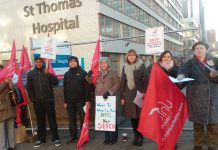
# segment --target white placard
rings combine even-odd
[[[116,96],[109,96],[107,100],[106,100],[101,96],[96,96],[96,100],[95,121],[95,130],[106,131],[115,131],[116,127]]]
[[[56,54],[57,44],[57,40],[53,38],[47,37],[49,38],[45,38],[42,40],[42,44],[40,56],[41,58],[52,59],[56,59]]]
[[[145,54],[158,54],[163,52],[164,50],[164,27],[159,27],[155,28],[149,28],[145,30]]]

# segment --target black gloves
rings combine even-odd
[[[87,74],[88,77],[91,77],[92,75],[92,70],[89,70]]]
[[[107,97],[110,96],[110,93],[108,91],[103,94],[103,98],[105,99],[109,98]]]

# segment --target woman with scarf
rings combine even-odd
[[[134,133],[134,138],[132,143],[133,145],[142,146],[143,144],[143,135],[139,132],[137,131],[139,120],[141,109],[140,107],[139,107],[133,102],[136,96],[137,92],[137,91],[141,93],[145,93],[148,83],[148,77],[147,70],[145,66],[141,60],[140,61],[139,56],[135,50],[131,49],[132,50],[129,50],[126,56],[126,61],[123,68],[122,72],[121,81],[121,104],[123,105],[124,109],[124,115],[132,120],[131,121],[131,122]]]
[[[194,150],[202,150],[205,138],[205,132],[206,130],[206,135],[208,150],[218,150],[218,91],[218,59],[207,54],[207,52],[209,45],[203,41],[199,41],[192,46],[192,50],[195,52],[194,56],[183,65],[179,70],[177,79],[181,80],[186,77],[193,78],[195,81],[188,82],[187,85],[186,97],[189,110],[189,120],[193,122],[194,130],[194,146],[195,144]]]
[[[174,58],[173,60],[173,56],[171,52],[167,50],[163,51],[165,52],[162,52],[159,58],[157,63],[158,63],[163,71],[168,75],[175,78],[177,77],[177,73],[179,68],[175,63]],[[151,64],[148,68],[149,73],[151,72],[152,66]]]
[[[118,91],[120,88],[120,78],[117,72],[110,67],[111,63],[110,59],[107,57],[101,57],[99,63],[100,68],[96,84],[95,91],[95,96],[103,96],[104,99],[107,100],[108,96],[117,96],[118,92]],[[116,128],[114,132],[112,131],[105,131],[105,139],[103,143],[103,144],[107,145],[108,144],[114,144],[117,142],[118,136],[118,128],[116,124]]]

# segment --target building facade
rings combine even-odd
[[[174,31],[183,29],[182,4],[180,0],[68,0],[64,1],[58,0],[50,0],[46,1],[38,0],[33,0],[27,1],[23,0],[19,1],[13,0],[10,2],[2,0],[0,7],[0,34],[2,37],[0,40],[0,52],[10,50],[12,41],[16,39],[17,47],[20,50],[23,44],[31,49],[32,38],[42,38],[47,36],[48,32],[59,41],[67,41],[71,43],[72,55],[85,58],[85,68],[89,69],[91,58],[94,52],[95,47],[95,43],[91,44],[77,44],[82,42],[96,41],[99,35],[101,35],[102,39],[110,39],[128,37],[138,37],[125,40],[120,40],[105,42],[101,42],[101,51],[103,55],[108,55],[115,61],[120,62],[120,66],[123,66],[124,55],[128,50],[132,48],[137,50],[142,55],[146,54],[144,44],[145,38],[143,37],[146,28],[164,26],[165,32]],[[173,51],[177,55],[181,55],[183,48],[183,33],[177,32],[165,34],[165,49]],[[1,61],[9,58],[9,53],[1,53]],[[147,58],[141,57],[149,63],[151,61]],[[30,50],[29,54],[32,55],[32,51]],[[121,69],[118,65],[116,69]]]
[[[183,18],[184,16],[183,20],[184,26],[187,30],[188,28],[193,29],[198,29],[196,30],[188,31],[184,33],[184,54],[185,56],[193,54],[192,53],[192,46],[193,44],[201,39],[201,33],[200,35],[201,28],[200,23],[200,5],[199,1],[193,0],[183,0]]]
[[[32,58],[35,48],[33,45],[34,39],[41,39],[47,37],[48,33],[59,41],[61,42],[66,41],[72,44],[71,49],[72,55],[79,57],[83,57],[85,62],[85,70],[89,70],[96,43],[90,43],[90,41],[97,41],[100,34],[102,40],[112,40],[114,41],[101,42],[101,50],[102,56],[107,56],[111,58],[112,62],[112,67],[118,70],[120,74],[125,58],[125,53],[130,49],[136,49],[148,66],[151,62],[153,57],[145,55],[145,37],[143,37],[146,28],[164,26],[165,36],[165,49],[172,51],[175,56],[183,55],[183,33],[179,32],[175,32],[169,33],[169,31],[183,30],[183,25],[182,4],[181,0],[45,0],[47,1],[39,0],[13,0],[9,1],[5,0],[1,0],[0,3],[0,61],[4,61],[9,59],[11,53],[1,53],[11,49],[12,41],[15,40],[17,45],[17,49],[21,49],[23,44],[28,47],[29,54]],[[57,116],[59,125],[63,127],[67,126],[68,118],[65,110],[63,110],[63,88],[56,88],[55,96],[57,100]],[[136,37],[123,40],[113,40],[117,38],[125,38],[127,37]],[[17,58],[19,59],[21,53],[17,52]],[[118,111],[122,110],[120,105],[118,105]]]

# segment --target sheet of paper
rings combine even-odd
[[[145,93],[140,93],[138,90],[135,98],[133,102],[139,107],[140,107],[141,109],[143,100],[144,94]]]
[[[185,78],[181,80],[179,80],[170,76],[169,75],[169,79],[174,83],[178,83],[187,82],[195,80],[196,79],[190,78]]]
[[[86,104],[83,108],[83,109],[86,114]]]

